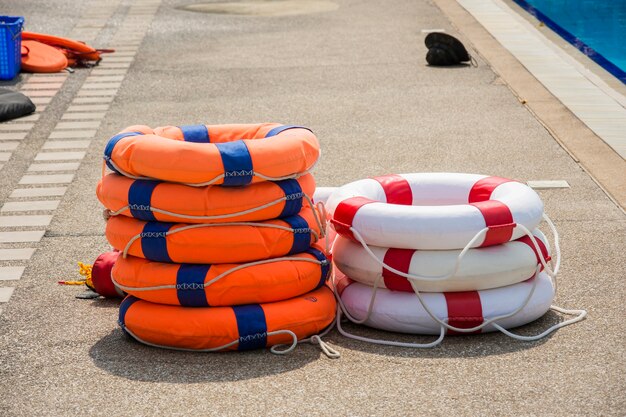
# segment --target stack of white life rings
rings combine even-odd
[[[341,327],[340,316],[337,321],[339,331],[346,336],[375,343],[412,347],[431,347],[440,343],[446,334],[480,333],[498,330],[519,340],[536,340],[563,326],[584,319],[585,310],[565,310],[553,305],[560,259],[558,236],[552,222],[544,215],[542,200],[528,185],[504,178],[470,174],[436,173],[416,173],[384,176],[356,181],[335,189],[317,189],[315,201],[325,201],[330,222],[336,233],[332,253],[335,270],[334,285],[341,313],[353,322],[384,330],[411,334],[440,335],[436,342],[421,344],[376,340],[350,334]],[[560,322],[536,336],[521,336],[506,330],[538,319],[551,309],[576,317]],[[550,247],[545,235],[537,228],[544,218],[554,234],[554,252]]]

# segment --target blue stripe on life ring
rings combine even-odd
[[[293,241],[291,249],[288,253],[289,255],[304,252],[310,247],[311,237],[311,230],[306,220],[298,215],[293,215],[295,216],[286,217],[280,220],[287,222],[293,230]]]
[[[112,157],[112,153],[115,146],[120,140],[126,137],[144,135],[140,132],[124,132],[126,133],[121,133],[114,136],[110,138],[106,146],[104,152],[104,160],[106,161],[106,165],[113,171],[119,174],[121,174],[110,162]]]
[[[135,180],[129,188],[128,195],[128,204],[132,217],[147,221],[156,221],[154,214],[151,210],[151,200],[155,187],[161,183],[160,181],[142,180]]]
[[[146,259],[161,262],[172,262],[167,249],[166,232],[174,225],[173,223],[157,222],[147,222],[145,225],[141,234],[141,244],[143,253]]]
[[[316,288],[317,289],[323,286],[327,279],[330,267],[330,263],[324,253],[316,248],[310,247],[305,252],[310,254],[314,256],[321,264],[321,275],[320,280]]]
[[[123,331],[127,334],[125,322],[125,317],[128,310],[135,302],[139,301],[139,299],[131,295],[127,295],[121,303],[119,309],[118,323]]]
[[[210,143],[210,139],[208,131],[206,125],[184,125],[179,127],[183,133],[184,141],[188,142],[203,143]]]
[[[284,126],[279,126],[272,129],[265,135],[265,139],[266,138],[278,135],[284,131],[292,129],[305,129],[311,131],[309,128],[301,126],[293,125],[282,125]]]
[[[181,306],[200,307],[209,307],[206,295],[204,284],[207,274],[211,266],[210,264],[181,264],[177,272],[176,290],[178,299]]]
[[[224,168],[224,173],[223,186],[242,186],[251,183],[253,175],[253,169],[252,160],[248,149],[243,139],[231,142],[219,143],[215,144],[219,151],[221,156]]]
[[[267,345],[267,325],[264,311],[260,305],[256,304],[233,306],[232,308],[235,314],[239,336],[238,350],[242,351],[263,348]]]
[[[286,198],[284,208],[278,217],[280,218],[297,214],[302,210],[302,202],[304,194],[298,181],[294,179],[289,179],[276,182],[276,183],[283,191]]]

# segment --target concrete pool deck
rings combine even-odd
[[[122,0],[109,2],[53,0],[44,11],[36,1],[0,2],[5,13],[26,15],[31,29],[65,35],[81,28],[97,47],[117,46],[118,53],[105,58],[101,66],[64,76],[23,76],[14,88],[35,93],[44,107],[33,120],[0,125],[0,143],[9,143],[0,176],[0,256],[0,414],[10,416],[52,415],[240,415],[245,414],[314,415],[624,415],[625,399],[623,250],[626,245],[626,217],[618,205],[621,158],[558,101],[458,3],[446,0],[433,3],[408,0],[394,3],[339,0],[336,11],[283,17],[215,15],[182,11],[183,0]],[[564,259],[559,281],[558,306],[588,309],[589,318],[537,342],[522,343],[498,334],[446,338],[440,348],[413,350],[363,344],[332,332],[324,339],[343,354],[339,360],[327,360],[315,346],[305,344],[283,358],[265,351],[208,355],[154,349],[127,340],[116,325],[118,301],[75,299],[81,289],[56,285],[57,280],[77,278],[76,261],[90,262],[107,247],[100,205],[93,192],[101,173],[101,153],[108,138],[128,126],[266,121],[303,124],[316,131],[324,153],[314,173],[320,186],[335,186],[363,177],[394,172],[441,171],[476,172],[531,181],[566,181],[569,187],[538,190],[560,232]],[[478,67],[427,68],[422,30],[442,28],[477,48]],[[432,338],[395,335],[349,326],[350,330],[367,336],[424,342]],[[551,312],[518,332],[532,335],[561,319]],[[612,201],[598,183],[613,195]]]

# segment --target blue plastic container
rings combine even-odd
[[[24,22],[24,17],[0,16],[0,80],[11,80],[19,73],[21,65],[21,34]]]

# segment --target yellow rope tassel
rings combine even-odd
[[[83,280],[78,280],[76,281],[58,281],[59,284],[66,285],[86,285],[86,282]]]
[[[85,277],[85,284],[89,287],[93,287],[92,276],[92,270],[93,266],[91,265],[85,264],[81,262],[78,262],[79,270],[79,274]]]
[[[58,281],[59,284],[68,285],[85,285],[89,287],[89,288],[93,288],[92,275],[92,271],[93,265],[85,264],[81,262],[78,262],[79,271],[78,271],[81,276],[86,277],[82,280],[66,281]]]

